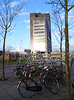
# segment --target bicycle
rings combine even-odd
[[[58,80],[59,84],[66,85],[66,73],[62,71],[59,69],[58,70],[56,65],[55,67],[52,68],[52,73],[51,73],[53,77],[54,77]]]
[[[32,97],[35,93],[36,92],[41,92],[42,91],[42,87],[43,85],[48,89],[49,89],[51,93],[56,94],[59,92],[59,84],[57,80],[55,80],[57,79],[53,77],[49,75],[50,76],[46,76],[48,75],[48,73],[49,72],[45,73],[41,81],[40,82],[39,84],[37,81],[36,81],[31,77],[23,77],[25,76],[21,77],[22,79],[18,84],[17,86],[19,94],[24,97],[27,98]],[[41,76],[42,76],[42,75],[41,74]],[[48,83],[50,84],[47,84]]]
[[[54,61],[53,63],[52,59],[50,59],[50,65],[48,66],[51,66],[52,74],[52,76],[56,78],[58,80],[59,84],[67,85],[66,84],[66,72],[64,72],[60,69],[58,69],[62,67],[60,66],[54,66]]]
[[[35,65],[35,66],[39,66],[40,64],[38,63],[42,63],[42,61],[40,57],[39,58],[38,62],[35,56],[34,58],[35,55],[29,55],[31,54],[27,55],[27,57],[26,58],[22,58],[17,61],[16,67],[13,71],[12,73],[12,77],[13,79],[17,79],[20,78],[20,77],[22,73],[25,69],[31,68],[30,70],[34,68],[34,66],[32,68],[32,61]]]
[[[13,71],[12,74],[12,78],[15,79],[21,78],[20,77],[22,73],[26,68],[26,67],[31,66],[31,62],[30,64],[31,60],[29,59],[23,58],[25,59],[19,59],[17,62],[16,67]]]

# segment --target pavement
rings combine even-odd
[[[11,78],[8,79],[4,81],[1,81],[0,79],[0,100],[66,100],[66,86],[62,85],[60,86],[60,90],[58,94],[57,95],[53,95],[50,91],[43,86],[43,88],[41,92],[36,92],[36,93],[33,97],[29,98],[23,98],[19,93],[17,89],[17,85],[20,80],[18,79],[19,80],[14,80]],[[74,100],[74,90],[72,87],[72,96],[71,100]]]
[[[17,89],[17,85],[20,80],[19,79],[17,80],[12,79],[12,72],[15,67],[13,66],[8,66],[10,67],[5,67],[5,75],[7,79],[7,80],[4,81],[0,80],[0,95],[0,100],[66,100],[66,86],[65,85],[61,85],[60,88],[60,90],[58,94],[57,95],[53,95],[50,91],[43,86],[43,88],[41,92],[36,92],[36,93],[33,97],[29,98],[23,98],[19,93]],[[74,90],[72,87],[72,93],[71,100],[74,100]],[[2,70],[0,66],[0,79],[2,78]]]

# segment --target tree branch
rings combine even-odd
[[[2,22],[4,27],[5,25],[5,19],[4,21],[5,18],[3,14],[3,17],[0,11],[0,15],[1,19],[0,18],[1,24]]]
[[[74,6],[74,5],[73,5],[68,9],[68,13]]]
[[[63,5],[63,3],[59,0],[61,6],[65,9],[65,5]]]

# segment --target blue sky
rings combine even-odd
[[[23,0],[26,1],[25,8],[22,13],[21,13],[17,16],[16,17],[14,21],[13,22],[13,27],[15,24],[15,28],[10,32],[13,33],[9,36],[7,36],[6,41],[6,50],[15,51],[20,51],[20,47],[21,45],[21,50],[23,53],[24,49],[30,49],[30,13],[50,13],[50,17],[52,17],[52,9],[51,11],[52,7],[50,5],[46,4],[45,5],[45,0]],[[52,50],[54,51],[59,50],[59,44],[56,39],[54,35],[53,36],[53,31],[51,31],[52,39]],[[70,31],[72,34],[72,38],[70,38],[70,50],[73,50],[74,52],[74,26]],[[69,18],[74,17],[74,11],[73,13],[74,7],[69,13]],[[2,45],[3,41],[0,35],[0,50],[2,50]],[[55,28],[55,27],[51,21],[51,30]],[[15,6],[15,5],[18,0],[14,0],[15,2],[14,1],[13,6]],[[64,47],[64,43],[63,46],[63,50],[65,50]],[[58,35],[57,37],[59,38]],[[63,14],[62,15],[63,17]],[[74,19],[73,20],[74,22]]]

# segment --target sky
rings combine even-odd
[[[15,51],[13,52],[18,51],[20,52],[21,49],[21,52],[24,52],[24,49],[30,49],[30,13],[50,13],[50,17],[52,17],[52,6],[48,5],[50,4],[45,4],[45,0],[23,0],[26,2],[24,8],[24,10],[17,16],[15,18],[12,24],[12,26],[15,26],[13,30],[12,29],[10,33],[8,33],[6,40],[6,50]],[[56,39],[54,34],[53,31],[55,27],[52,22],[52,18],[51,20],[51,29],[52,45],[52,51],[59,51],[59,44]],[[70,46],[70,50],[73,51],[74,51],[74,26],[70,31],[70,32],[72,35],[72,36],[69,40]],[[69,19],[70,21],[71,17],[74,17],[74,7],[69,13]],[[3,40],[3,39],[0,35],[0,50],[2,50]],[[18,0],[14,0],[13,4],[11,5],[14,6],[17,4]],[[65,46],[64,48],[65,43],[63,40],[63,50],[65,50]],[[64,16],[63,12],[61,16],[63,17]],[[59,39],[58,35],[56,33],[57,38]],[[74,18],[73,21],[74,23]]]

